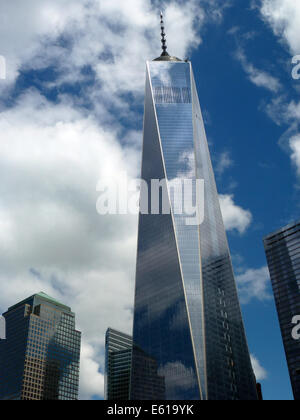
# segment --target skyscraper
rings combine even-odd
[[[6,340],[0,340],[0,400],[78,400],[79,382],[79,372],[81,337],[81,333],[75,330],[75,315],[70,308],[60,303],[43,293],[39,293],[30,297],[8,309],[4,316],[6,320]]]
[[[128,400],[130,397],[130,385],[132,362],[132,356],[133,346],[132,337],[118,331],[109,328],[106,333],[105,354],[105,400]],[[156,360],[150,357],[141,350],[135,347],[135,364],[139,371],[143,372],[141,385],[148,396],[155,400],[161,399],[165,394],[165,389],[164,378],[158,375],[158,366]]]
[[[257,400],[256,386],[247,344],[227,240],[222,217],[201,111],[191,64],[168,54],[162,19],[162,56],[147,64],[142,169],[142,178],[151,186],[151,180],[167,180],[167,198],[171,211],[167,214],[160,210],[154,212],[149,208],[140,212],[138,242],[133,336],[134,345],[132,362],[131,399],[153,399],[157,382],[149,378],[150,367],[145,359],[141,370],[140,358],[141,352],[151,360],[153,377],[153,360],[156,367],[156,374],[164,384],[160,389],[160,398],[168,400],[233,400]],[[200,224],[191,223],[189,206],[179,207],[184,192],[176,188],[186,179],[190,179],[194,188],[197,179],[204,180],[204,203],[200,201],[195,188],[188,189],[189,197],[196,201],[200,215],[204,205],[204,221]],[[154,201],[153,191],[141,191],[141,203]]]
[[[300,400],[300,339],[293,336],[293,330],[295,326],[293,322],[294,317],[299,317],[300,313],[300,220],[280,229],[264,238],[264,244],[270,273],[282,335],[295,400]]]
[[[132,350],[132,337],[118,331],[109,328],[106,333],[106,340],[105,349],[106,353],[105,358],[105,400],[129,400],[129,392],[131,368]]]

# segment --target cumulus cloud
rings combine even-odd
[[[279,91],[281,87],[279,80],[265,71],[257,69],[251,62],[249,62],[242,48],[239,48],[235,54],[236,59],[240,62],[250,81],[255,85],[266,89],[274,93]]]
[[[99,365],[95,360],[96,356],[95,351],[93,347],[87,344],[83,343],[81,350],[81,356],[80,379],[80,400],[87,400],[91,398],[91,396],[98,396],[103,391],[104,387],[104,375],[99,372]]]
[[[275,98],[268,104],[264,108],[271,119],[278,125],[287,125],[288,129],[284,132],[279,141],[279,144],[285,152],[289,154],[292,163],[296,170],[298,177],[300,176],[300,135],[299,131],[300,117],[300,102],[293,100],[289,102],[285,96],[282,95]]]
[[[260,10],[263,18],[271,27],[276,35],[286,43],[293,54],[300,54],[300,3],[294,0],[262,0]]]
[[[260,0],[259,2],[255,2],[256,6],[260,13],[261,17],[271,29],[280,42],[290,51],[291,55],[300,55],[300,3],[293,0]],[[300,111],[300,102],[289,99],[287,93],[274,97],[270,103],[263,105],[263,108],[274,122],[279,125],[284,124],[290,126],[280,140],[280,145],[290,154],[292,162],[296,168],[299,176],[299,147],[298,143],[299,133]],[[291,58],[291,67],[292,65],[292,56]]]
[[[241,234],[245,233],[245,232],[250,225],[252,221],[252,215],[250,211],[244,209],[236,204],[235,204],[233,195],[220,195],[220,201],[221,209],[226,230],[230,231],[236,229]]]
[[[83,116],[66,104],[54,105],[49,103],[37,93],[31,92],[21,98],[17,106],[0,114],[0,132],[6,134],[1,143],[0,162],[1,173],[0,238],[1,261],[0,283],[6,286],[1,289],[0,306],[3,311],[11,304],[41,290],[70,305],[77,315],[77,327],[84,332],[84,350],[82,357],[82,394],[86,397],[94,395],[103,396],[103,385],[96,390],[96,385],[102,384],[99,369],[103,372],[103,350],[105,329],[110,325],[131,333],[136,237],[136,218],[132,216],[109,216],[101,218],[96,211],[97,192],[96,187],[99,178],[108,177],[114,173],[116,168],[136,176],[138,157],[135,148],[129,150],[118,142],[116,132],[101,129],[93,118]],[[94,371],[92,378],[86,376]],[[93,394],[87,384],[93,387]]]
[[[262,381],[267,379],[268,375],[267,371],[263,367],[260,362],[255,356],[256,355],[251,354],[251,359],[252,365],[257,381]]]
[[[230,155],[230,152],[226,151],[224,151],[218,158],[215,171],[219,176],[223,175],[225,171],[233,165],[233,161]]]
[[[248,269],[242,273],[236,276],[236,279],[239,291],[241,303],[246,304],[250,303],[252,300],[256,299],[260,301],[267,301],[272,299],[272,294],[270,288],[270,279],[269,274],[268,267],[263,267],[259,269]]]
[[[80,2],[72,0],[61,0],[57,1],[46,0],[42,2],[38,0],[29,0],[25,3],[21,0],[17,0],[13,3],[5,0],[0,4],[0,48],[1,54],[5,56],[7,60],[7,77],[9,81],[14,81],[18,74],[21,67],[33,60],[36,55],[47,57],[40,50],[41,44],[49,37],[56,38],[62,33],[67,23],[71,21],[80,19],[86,1]]]

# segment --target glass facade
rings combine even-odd
[[[264,240],[265,249],[276,303],[282,336],[286,354],[288,365],[294,396],[296,400],[300,400],[300,341],[293,338],[292,331],[295,326],[292,322],[293,318],[300,315],[300,220],[283,228],[267,236]]]
[[[130,377],[131,371],[132,347],[132,337],[118,331],[112,329],[108,329],[106,335],[106,343],[105,348],[106,352],[105,361],[105,400],[128,400],[129,398]]]
[[[149,209],[140,213],[137,261],[133,340],[134,344],[132,364],[131,399],[153,399],[155,385],[149,388],[148,384],[152,382],[146,372],[156,370],[154,376],[160,380],[158,399],[175,400],[238,399],[257,399],[255,380],[251,365],[224,226],[199,103],[192,71],[191,63],[175,61],[155,61],[147,63],[142,171],[142,178],[151,186],[151,180],[167,180],[167,197],[171,211],[165,215],[161,210],[155,214],[150,207],[153,200],[151,189],[141,192],[141,202],[147,202],[142,194],[147,194]],[[192,186],[188,192],[193,204],[206,208],[202,225],[189,223],[191,214],[184,192],[175,187],[190,179]],[[197,202],[196,189],[196,179],[204,180],[204,203]],[[140,354],[147,355],[144,361],[144,369],[140,369]],[[184,208],[178,207],[181,201]]]
[[[5,400],[77,400],[79,388],[79,372],[81,337],[81,333],[75,330],[75,316],[68,307],[63,305],[43,293],[39,293],[10,308],[5,314],[7,334],[6,340],[0,340],[0,399]]]

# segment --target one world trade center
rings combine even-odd
[[[167,52],[163,21],[162,19],[162,55],[155,60],[147,63],[142,168],[142,178],[149,186],[153,180],[165,180],[170,211],[140,211],[139,222],[134,314],[132,367],[130,393],[130,400],[257,400],[256,385],[250,358],[225,230],[200,106],[191,63],[171,56]],[[203,208],[203,216],[198,223],[189,223],[186,206],[178,212],[178,203],[185,200],[186,194],[175,186],[186,177],[192,181],[192,187],[196,185],[196,180],[204,180],[204,193],[202,199],[198,200],[196,188],[189,188],[189,194],[198,207]],[[152,189],[141,190],[141,202],[153,202]]]

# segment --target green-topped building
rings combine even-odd
[[[75,329],[75,315],[69,307],[41,292],[30,297],[11,307],[3,315],[6,321],[6,340],[0,340],[0,400],[77,400],[79,389],[79,373],[81,338],[81,333]]]

